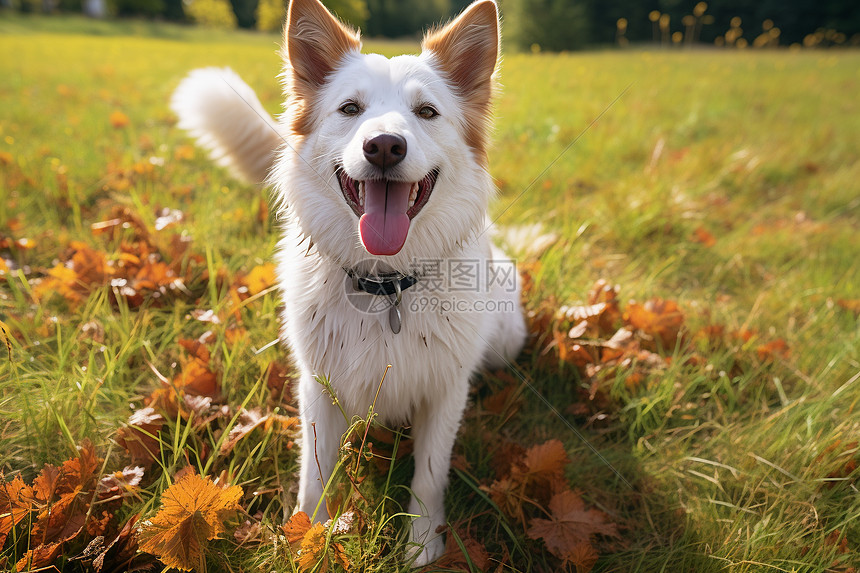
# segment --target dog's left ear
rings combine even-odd
[[[483,154],[486,141],[491,98],[493,93],[493,78],[498,62],[500,39],[498,14],[496,3],[491,0],[477,0],[454,20],[442,28],[429,32],[422,41],[422,50],[431,54],[432,59],[445,75],[468,108],[467,113],[472,117],[467,119],[467,138],[471,146]]]

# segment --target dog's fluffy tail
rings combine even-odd
[[[231,69],[210,67],[193,70],[178,86],[171,98],[171,108],[179,119],[178,126],[187,131],[197,139],[199,145],[207,149],[214,160],[227,167],[237,176],[249,182],[259,184],[264,182],[274,161],[276,151],[282,142],[277,123],[264,109],[253,90]]]

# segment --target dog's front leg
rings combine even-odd
[[[467,398],[468,380],[463,379],[443,396],[422,402],[415,411],[412,422],[413,428],[415,468],[409,512],[417,516],[411,524],[410,541],[420,544],[411,548],[408,557],[417,556],[412,566],[423,566],[438,558],[444,551],[445,545],[442,535],[436,531],[446,523],[444,503],[444,494],[447,483],[452,450]]]
[[[332,399],[317,380],[309,373],[303,371],[299,384],[299,406],[302,429],[299,491],[296,509],[312,517],[324,492],[325,485],[331,476],[336,463],[340,439],[346,428],[346,422],[341,412],[332,403]],[[317,512],[315,521],[325,521],[329,516],[324,500]]]

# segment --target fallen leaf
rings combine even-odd
[[[692,238],[693,242],[697,242],[707,247],[713,247],[716,243],[716,237],[703,227],[700,226],[694,230]]]
[[[276,283],[275,266],[273,263],[267,263],[255,267],[240,281],[247,289],[249,294],[253,296],[272,286]]]
[[[109,118],[111,125],[115,128],[123,128],[129,126],[130,121],[127,115],[117,109],[116,111],[112,112]]]
[[[193,146],[189,145],[179,145],[174,151],[174,160],[190,160],[194,158],[195,154]]]
[[[203,554],[209,541],[226,533],[224,522],[227,517],[240,509],[238,502],[244,493],[239,486],[222,487],[212,482],[210,478],[188,473],[162,493],[160,509],[153,518],[142,523],[138,531],[138,541],[140,550],[156,556],[167,566],[183,570],[204,570]]]
[[[251,410],[242,410],[236,424],[230,431],[226,440],[222,444],[220,451],[222,456],[232,450],[238,442],[256,428],[266,422],[269,416],[262,414],[260,408],[256,408]]]
[[[135,411],[130,417],[126,425],[118,430],[116,442],[130,454],[133,463],[140,464],[147,469],[160,458],[160,432],[165,422],[163,416],[150,406]]]
[[[5,481],[4,476],[0,472],[0,548],[1,550],[7,536],[15,526],[28,516],[33,506],[33,490],[25,484],[21,477],[17,476],[9,482]]]
[[[138,552],[137,539],[135,533],[139,515],[132,515],[117,535],[95,558],[92,563],[93,568],[99,573],[107,563],[109,571],[132,571],[137,570],[130,566],[132,560],[139,562],[141,557],[145,559],[148,555]]]
[[[847,299],[838,299],[836,302],[838,306],[855,314],[855,316],[860,316],[860,299],[855,299],[851,300]]]
[[[299,552],[298,563],[300,570],[304,572],[310,572],[314,567],[324,556],[326,545],[327,532],[322,524],[318,523],[311,526],[304,536],[301,542],[301,548]]]
[[[288,521],[283,525],[281,527],[289,543],[294,543],[301,541],[309,530],[311,526],[310,518],[305,512],[299,511],[292,515]]]
[[[586,509],[584,501],[577,492],[566,490],[554,495],[549,504],[550,519],[534,518],[530,522],[527,534],[530,538],[543,540],[550,552],[561,559],[568,561],[572,555],[583,552],[578,546],[585,544],[590,544],[595,535],[618,536],[616,525],[609,521],[607,514],[595,509]]]
[[[105,476],[99,480],[98,495],[103,500],[119,496],[120,497],[130,494],[136,490],[142,479],[145,471],[143,467],[139,466],[126,466],[124,469]]]
[[[516,391],[517,386],[513,384],[509,384],[501,389],[501,390],[485,398],[482,403],[484,409],[488,412],[497,415],[501,415],[510,403],[511,394]]]
[[[219,392],[218,382],[216,374],[210,370],[206,362],[197,358],[193,358],[184,364],[181,371],[174,379],[174,385],[178,388],[189,394],[215,397]]]
[[[195,358],[196,358],[204,363],[208,363],[211,357],[209,349],[206,346],[200,339],[191,339],[179,338],[178,343]]]
[[[288,379],[286,367],[277,362],[272,362],[267,366],[266,379],[266,383],[273,401],[285,403],[289,403],[292,399],[290,387],[287,383]]]
[[[446,534],[446,544],[445,553],[429,567],[421,571],[435,571],[439,568],[452,569],[464,571],[473,571],[470,565],[476,569],[482,571],[486,570],[490,562],[490,557],[485,546],[475,539],[467,530],[453,530],[449,529]]]
[[[761,345],[756,348],[756,352],[759,359],[763,361],[772,361],[778,358],[788,358],[790,355],[790,350],[787,343],[782,339],[780,338]]]
[[[542,444],[533,446],[526,450],[522,463],[523,471],[519,478],[525,483],[527,490],[531,497],[540,500],[549,499],[550,495],[566,485],[564,477],[564,468],[569,462],[564,446],[560,440],[552,439]],[[511,475],[516,478],[517,472],[513,471]]]
[[[673,301],[660,299],[655,297],[643,304],[632,302],[628,304],[623,314],[624,321],[634,329],[642,331],[659,341],[664,351],[670,351],[674,349],[677,343],[679,335],[685,319],[677,304]]]
[[[20,572],[23,571],[34,571],[46,568],[53,564],[62,551],[63,542],[55,542],[53,543],[42,544],[26,552],[25,556],[16,563],[16,570]]]
[[[233,537],[240,546],[259,543],[263,541],[263,529],[261,523],[256,520],[252,521],[247,518],[234,533]]]
[[[597,561],[599,556],[593,545],[589,543],[579,543],[565,554],[564,560],[568,562],[574,566],[577,573],[589,573],[593,568]]]

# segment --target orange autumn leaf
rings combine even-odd
[[[43,569],[51,566],[60,554],[62,549],[62,542],[56,542],[39,545],[33,549],[28,551],[23,558],[16,563],[16,570],[20,572],[23,571],[34,571]]]
[[[184,364],[181,371],[174,379],[174,383],[176,387],[181,389],[188,394],[214,397],[219,392],[217,375],[211,371],[206,363],[198,358],[194,358]]]
[[[311,527],[310,517],[303,511],[298,511],[281,527],[286,537],[288,542],[293,543],[301,541],[304,537]]]
[[[51,566],[60,554],[64,543],[78,537],[83,531],[93,531],[100,535],[114,515],[106,511],[90,513],[90,506],[97,483],[97,476],[102,460],[96,456],[94,446],[86,439],[78,449],[78,456],[66,461],[59,467],[46,465],[39,476],[35,478],[31,487],[27,488],[19,478],[0,487],[0,546],[12,527],[33,511],[37,513],[29,535],[31,549],[16,564],[17,571],[41,569]]]
[[[270,287],[276,283],[275,266],[273,263],[267,263],[255,267],[240,281],[247,288],[250,295],[255,295]]]
[[[577,573],[589,573],[593,568],[597,561],[599,556],[596,550],[592,544],[583,542],[575,546],[566,554],[565,559],[574,566]]]
[[[96,456],[94,446],[88,439],[84,439],[78,448],[78,456],[63,463],[59,469],[60,473],[55,492],[60,495],[72,492],[79,487],[88,488],[91,481],[95,479],[100,468],[102,460]]]
[[[860,316],[860,299],[838,299],[836,302],[838,306],[848,311],[853,312],[856,316]]]
[[[523,461],[523,465],[525,469],[525,475],[529,481],[540,489],[545,489],[549,492],[555,491],[559,483],[564,483],[564,467],[570,462],[561,440],[552,439],[542,444],[533,446],[526,451]]]
[[[716,239],[712,233],[711,233],[703,227],[700,226],[694,230],[692,238],[693,242],[697,242],[707,247],[713,247],[716,243]]]
[[[549,504],[550,519],[535,518],[531,520],[527,534],[532,539],[542,539],[551,553],[565,561],[571,561],[574,556],[583,553],[579,545],[590,544],[595,535],[618,536],[616,525],[609,521],[607,514],[595,509],[586,509],[584,501],[577,492],[566,490],[553,496]]]
[[[582,368],[596,361],[596,358],[588,348],[573,342],[564,333],[554,333],[552,337],[558,351],[558,355],[560,360],[574,365],[580,368]]]
[[[50,464],[46,464],[39,476],[34,479],[32,486],[34,496],[37,501],[43,504],[50,502],[53,498],[59,476],[59,469]]]
[[[635,329],[639,330],[653,337],[661,342],[663,349],[670,350],[675,347],[680,331],[684,323],[684,316],[677,304],[673,301],[653,298],[643,304],[632,302],[628,304],[623,315],[624,321]]]
[[[301,571],[311,571],[316,564],[325,556],[327,532],[323,524],[318,523],[311,526],[302,539],[298,562]]]
[[[178,343],[194,357],[205,363],[209,362],[211,356],[209,351],[204,342],[199,339],[193,339],[179,338]]]
[[[773,361],[776,357],[787,358],[790,356],[790,350],[786,342],[780,338],[759,346],[756,348],[756,352],[760,360],[765,361]]]
[[[73,241],[69,246],[74,252],[65,264],[60,263],[48,271],[48,275],[33,290],[37,300],[43,297],[47,297],[56,292],[60,294],[72,304],[78,304],[87,297],[92,290],[108,283],[116,270],[109,262],[105,253],[91,248],[83,242]]]
[[[193,146],[189,145],[179,145],[174,151],[174,160],[190,160],[194,158],[195,154]]]
[[[118,110],[112,112],[109,118],[109,120],[112,126],[117,129],[127,127],[130,123],[130,121],[126,114]]]
[[[242,488],[238,486],[222,487],[216,484],[208,477],[202,477],[192,473],[188,473],[162,493],[160,509],[153,518],[142,523],[138,531],[138,539],[140,550],[158,557],[166,566],[184,570],[204,570],[204,552],[209,541],[226,533],[225,520],[240,508],[238,503],[243,494]]]
[[[7,536],[16,525],[29,515],[33,505],[33,490],[25,484],[20,476],[16,476],[12,481],[6,482],[0,473],[0,548],[2,548]]]
[[[74,490],[64,495],[41,511],[36,522],[31,529],[30,538],[45,542],[63,542],[76,538],[87,523],[90,494],[79,486]]]

